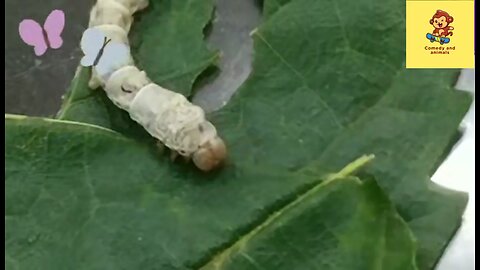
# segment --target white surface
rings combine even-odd
[[[442,164],[433,176],[432,180],[446,187],[457,190],[464,191],[469,193],[469,201],[464,215],[462,224],[456,235],[449,245],[438,265],[436,270],[471,270],[475,269],[475,255],[475,170],[475,100],[473,104],[463,120],[460,128],[464,132],[462,137],[448,157]],[[463,70],[456,87],[461,90],[475,93],[474,84],[475,77],[473,68],[468,70]]]

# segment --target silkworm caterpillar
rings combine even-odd
[[[118,107],[128,112],[132,119],[142,125],[147,132],[171,150],[173,159],[179,154],[187,160],[192,159],[195,165],[203,171],[209,171],[220,166],[226,158],[227,152],[225,144],[218,135],[214,126],[206,119],[203,109],[191,103],[182,95],[164,88],[152,82],[147,76],[145,72],[140,70],[134,65],[132,57],[129,53],[124,60],[109,66],[108,72],[97,72],[94,65],[92,69],[92,76],[89,82],[91,88],[102,86],[110,100]],[[102,48],[98,52],[97,60],[102,57],[103,49],[108,50],[107,42],[120,43],[128,45],[128,32],[133,21],[133,13],[147,7],[148,0],[98,0],[90,13],[89,27],[101,31],[106,37]],[[87,42],[82,39],[82,43]]]

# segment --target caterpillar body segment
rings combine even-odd
[[[153,136],[157,138],[165,144],[169,149],[175,149],[181,156],[190,156],[202,145],[209,141],[214,139],[217,135],[216,131],[212,124],[205,120],[204,112],[200,107],[193,105],[182,95],[172,92],[152,83],[146,86],[139,91],[131,103],[129,112],[132,119],[139,123]],[[162,102],[168,98],[169,102]]]
[[[107,82],[103,87],[105,89],[106,93],[109,98],[115,105],[124,110],[129,111],[130,109],[130,105],[136,95],[142,88],[151,83],[150,79],[149,79],[144,71],[140,71],[137,67],[130,65],[121,68],[114,72],[110,78]]]
[[[132,119],[142,125],[149,134],[157,139],[165,146],[172,150],[172,156],[181,155],[187,160],[191,159],[198,168],[204,171],[209,171],[220,166],[226,158],[227,152],[224,142],[218,135],[214,126],[206,119],[203,109],[191,103],[182,95],[164,88],[154,83],[149,79],[144,71],[140,71],[134,64],[131,55],[119,64],[114,64],[110,71],[100,76],[93,67],[89,87],[94,88],[102,86],[110,100],[118,107],[127,111]],[[147,7],[147,0],[98,0],[91,12],[89,26],[101,30],[109,41],[121,43],[128,45],[128,32],[133,21],[133,14],[137,11]]]
[[[104,24],[96,26],[90,28],[97,29],[104,33],[106,37],[108,37],[112,42],[121,43],[129,45],[128,34],[124,29],[117,25],[113,24]],[[109,74],[104,78],[102,79],[95,69],[92,69],[92,75],[90,80],[88,84],[91,89],[96,89],[101,86],[104,87],[105,83],[108,79]],[[129,66],[134,65],[133,58],[129,55],[128,59],[117,67],[119,69],[125,66]],[[113,68],[112,73],[116,71]]]
[[[114,0],[117,2],[121,4],[129,10],[131,15],[132,15],[136,12],[145,9],[148,5],[148,0]]]
[[[129,32],[133,19],[132,15],[134,11],[128,9],[121,1],[115,0],[97,0],[96,4],[92,9],[90,13],[90,18],[89,27],[107,24],[113,24],[119,26],[127,32]]]

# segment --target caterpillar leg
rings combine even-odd
[[[179,155],[176,151],[172,150],[171,151],[170,158],[173,163]]]
[[[182,156],[182,160],[183,159],[185,163],[189,163],[191,161],[191,157],[189,156]]]
[[[186,163],[190,162],[191,158],[192,157],[184,156],[180,155],[177,151],[173,150],[171,150],[170,157],[171,161],[173,162],[180,156],[181,156],[183,161]]]
[[[164,153],[167,148],[162,142],[158,140],[156,143],[156,145],[160,153]],[[170,158],[173,163],[180,155],[179,154],[179,153],[174,150],[170,150]],[[182,156],[185,162],[187,162],[191,160],[189,159],[191,158]]]
[[[164,153],[166,148],[166,147],[162,142],[158,140],[156,143],[156,147],[157,147],[160,153]]]

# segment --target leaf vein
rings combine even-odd
[[[327,110],[331,116],[333,120],[338,127],[343,128],[343,126],[340,121],[337,117],[333,109],[328,104],[320,95],[318,92],[313,90],[309,85],[306,78],[294,67],[267,41],[257,30],[254,34],[267,46],[282,63],[294,73],[305,87],[317,96],[320,102]]]
[[[340,172],[327,176],[325,180],[321,181],[308,190],[301,194],[292,201],[288,203],[273,213],[261,223],[253,228],[248,232],[240,237],[237,241],[215,255],[203,265],[197,268],[200,270],[206,270],[211,266],[215,269],[221,269],[222,266],[231,255],[233,253],[238,252],[242,253],[243,248],[247,245],[249,241],[266,228],[270,226],[286,212],[292,209],[300,203],[314,195],[325,186],[337,179],[340,179],[349,175],[373,159],[374,155],[365,155],[352,162],[342,169]]]

